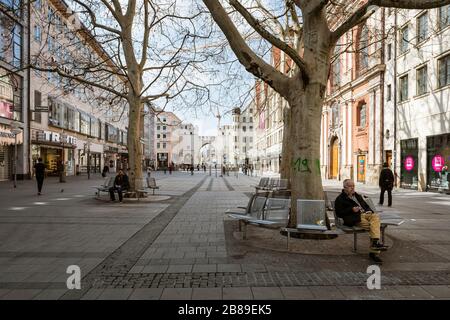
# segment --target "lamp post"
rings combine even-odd
[[[193,167],[194,169],[194,136],[192,131],[190,132],[191,136],[191,166],[192,166],[191,170],[191,174],[192,176],[194,172]]]
[[[59,169],[59,173],[60,183],[66,182],[65,179],[65,166],[64,162],[65,162],[64,158],[65,149],[64,149],[66,138],[67,140],[67,136],[63,131],[60,135],[60,141],[63,149],[62,150],[62,156],[59,164],[58,165]]]
[[[14,164],[13,168],[14,182],[14,188],[18,187],[17,186],[17,163],[18,159],[17,152],[17,136],[21,131],[21,129],[19,128],[17,123],[13,122],[11,122],[10,127],[10,131],[14,136],[15,141],[14,146],[15,147],[14,154]]]

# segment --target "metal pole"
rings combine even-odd
[[[17,159],[18,161],[17,152],[17,133],[15,133],[15,147],[14,164],[14,188],[16,188],[17,184]]]
[[[88,142],[88,149],[87,164],[87,174],[89,180],[90,178],[90,145]]]

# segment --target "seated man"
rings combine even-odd
[[[115,198],[114,191],[117,191],[118,193],[119,198],[119,202],[122,202],[123,197],[122,195],[122,191],[124,190],[128,190],[129,188],[129,183],[128,176],[124,173],[122,169],[120,169],[114,181],[114,186],[109,189],[109,190],[111,201],[115,201]]]
[[[362,196],[355,192],[355,183],[350,179],[346,179],[343,183],[344,188],[339,196],[335,199],[335,205],[336,215],[344,220],[344,225],[352,227],[353,226],[357,226],[369,230],[371,241],[370,252],[369,257],[375,262],[380,264],[383,262],[379,257],[379,251],[388,249],[379,242],[380,236],[380,218],[378,214],[372,212],[368,204],[364,200]]]

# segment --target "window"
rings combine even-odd
[[[387,60],[390,61],[392,57],[392,45],[390,42],[387,47]]]
[[[369,47],[369,31],[367,25],[365,24],[362,29],[361,32],[359,46],[359,69],[362,70],[366,69],[368,67]]]
[[[34,106],[35,108],[42,105],[42,96],[40,91],[36,91],[35,89],[34,94]],[[33,112],[33,120],[38,123],[41,123],[42,118],[41,116],[41,112]]]
[[[438,14],[439,18],[439,29],[442,29],[450,25],[450,5],[445,5],[447,6],[443,6],[438,9],[439,10]]]
[[[253,122],[253,118],[251,116],[249,122],[252,123]],[[253,109],[249,109],[251,110]],[[250,111],[250,112],[251,112],[252,111]]]
[[[158,142],[157,144],[157,148],[160,148],[160,143]]]
[[[162,128],[164,132],[166,130],[166,126],[164,126]]]
[[[339,86],[341,81],[340,75],[341,73],[341,71],[340,54],[338,46],[336,45],[334,52],[335,60],[333,63],[332,70],[332,76],[331,78],[333,87],[334,86]]]
[[[163,136],[163,139],[166,139],[166,134],[161,135]]]
[[[158,130],[160,130],[160,126],[158,124],[157,129]]]
[[[42,38],[41,31],[41,30],[40,26],[36,25],[34,27],[34,40],[40,43]]]
[[[250,137],[250,143],[253,143],[253,137]]]
[[[450,55],[448,55],[438,60],[438,68],[439,76],[438,83],[440,88],[442,87],[450,84]]]
[[[160,138],[160,134],[157,134],[157,138],[159,139]]]
[[[166,147],[166,143],[165,142],[161,145],[163,145],[163,149],[167,148]]]
[[[246,137],[243,137],[243,143],[246,143]]]
[[[392,95],[392,89],[391,85],[387,85],[387,101],[391,101]]]
[[[400,41],[399,46],[400,54],[404,53],[408,50],[409,38],[409,28],[410,27],[406,26],[400,30],[400,38],[399,36]]]
[[[406,76],[400,77],[399,97],[399,101],[402,102],[407,100],[408,98],[408,75],[404,75]]]
[[[243,126],[242,128],[244,133],[245,131],[246,133],[246,126]]]
[[[366,104],[364,103],[358,107],[357,112],[357,126],[364,128],[366,127]]]
[[[420,43],[426,39],[428,35],[428,15],[429,14],[425,13],[423,14],[417,18],[417,43]]]
[[[249,126],[249,130],[252,131],[253,130],[253,126]]]
[[[238,142],[238,137],[237,136],[234,137],[235,139],[234,138],[235,142]]]
[[[420,95],[427,93],[428,92],[427,87],[427,66],[424,66],[416,70],[416,76],[417,88],[416,86],[417,93],[415,94]]]
[[[245,124],[246,121],[246,117],[243,117],[243,121]]]

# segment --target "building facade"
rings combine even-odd
[[[103,93],[99,88],[77,85],[53,72],[46,72],[36,69],[30,72],[30,109],[31,119],[30,126],[31,160],[33,165],[40,157],[46,166],[48,175],[59,175],[59,167],[63,162],[66,175],[76,175],[88,172],[96,173],[101,172],[103,166],[108,166],[111,173],[128,167],[127,131],[127,120],[128,108],[124,102],[109,108],[102,106],[99,100]],[[70,29],[73,20],[65,3],[58,0],[38,1],[31,3],[31,58],[35,65],[48,68],[54,62],[70,74],[74,73],[73,62],[86,56],[93,60],[106,54],[99,44],[85,32],[81,31],[76,32]],[[108,79],[112,85],[119,85],[122,81],[118,76]]]
[[[171,162],[175,162],[173,157],[174,155],[173,151],[174,143],[177,140],[174,136],[174,132],[182,122],[173,112],[160,111],[156,111],[156,162],[157,168],[167,168]]]
[[[28,15],[27,4],[23,1],[14,1],[0,0],[0,7],[0,120],[0,181],[12,179],[14,172],[19,180],[30,176],[29,145],[29,115],[28,111],[29,87],[29,72],[22,68],[28,64],[28,27],[27,23]]]
[[[450,163],[450,106],[449,102],[450,92],[450,5],[441,8],[426,10],[387,10],[387,28],[392,28],[397,31],[387,39],[386,54],[387,66],[385,91],[386,103],[386,115],[384,142],[386,153],[391,153],[395,171],[398,176],[397,183],[398,187],[415,189],[423,191],[430,190],[449,192],[449,184],[448,167]]]

